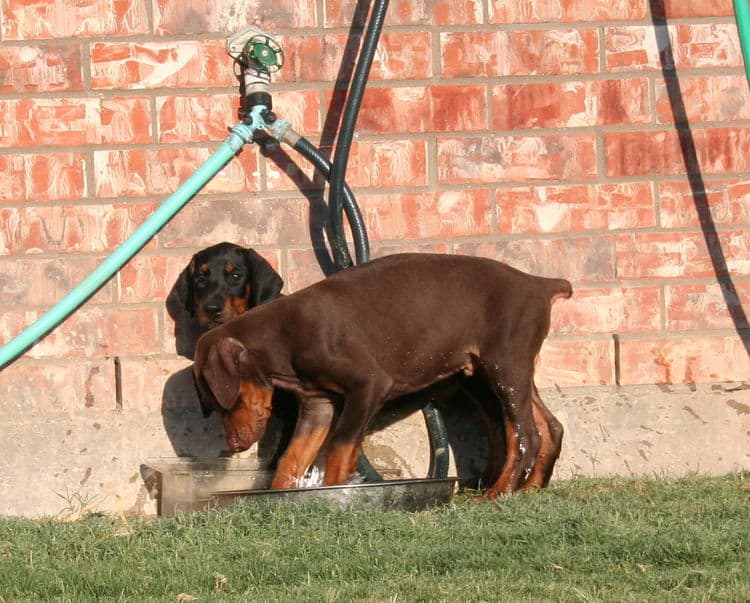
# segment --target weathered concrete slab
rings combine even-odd
[[[141,467],[147,459],[180,456],[220,456],[225,445],[217,417],[204,420],[192,395],[188,379],[181,386],[174,389],[179,392],[180,404],[165,403],[161,412],[86,412],[39,415],[17,413],[1,415],[0,464],[0,514],[34,516],[63,514],[88,509],[154,515],[157,504],[149,492]],[[566,427],[563,452],[556,469],[555,480],[578,476],[637,475],[676,476],[696,472],[719,474],[750,469],[750,383],[685,386],[636,386],[620,388],[582,388],[541,391],[543,399]],[[367,444],[368,455],[390,477],[425,477],[429,458],[429,448],[421,414],[417,413],[371,437]],[[465,476],[482,472],[484,442],[466,413],[447,414],[453,456],[451,473]]]

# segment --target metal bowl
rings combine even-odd
[[[352,506],[363,506],[385,510],[417,511],[448,502],[454,493],[457,477],[444,479],[425,479],[393,480],[371,483],[349,484],[297,489],[216,491],[212,493],[211,503],[218,507],[226,507],[238,500],[269,501],[289,500],[299,502],[313,499],[326,501],[336,507],[345,508]]]

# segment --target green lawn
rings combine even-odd
[[[750,473],[719,478],[695,477],[679,480],[580,479],[555,483],[547,490],[480,504],[461,496],[446,506],[418,513],[380,512],[365,509],[335,510],[323,504],[243,504],[230,510],[200,513],[167,520],[123,519],[93,516],[72,523],[0,518],[0,601],[37,600],[109,600],[296,601],[507,601],[530,600],[571,601],[750,601]]]

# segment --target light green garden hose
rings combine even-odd
[[[178,211],[239,152],[244,145],[252,140],[253,128],[241,123],[232,129],[231,133],[201,167],[182,184],[179,189],[163,202],[151,216],[125,241],[91,273],[59,302],[17,336],[0,348],[0,371],[56,327],[85,302],[165,226]]]
[[[735,17],[737,24],[744,63],[745,71],[749,84],[750,82],[750,3],[746,0],[733,0]]]

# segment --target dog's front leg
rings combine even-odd
[[[276,472],[271,484],[272,489],[294,488],[315,460],[330,430],[334,415],[334,406],[330,399],[322,397],[298,396],[300,404],[298,418],[293,436],[278,463]]]
[[[366,428],[372,418],[381,407],[385,401],[386,394],[392,385],[392,380],[384,375],[379,378],[375,378],[349,390],[345,395],[344,405],[340,416],[332,433],[328,449],[324,481],[325,485],[335,485],[345,483],[356,470],[356,462],[361,450]]]

